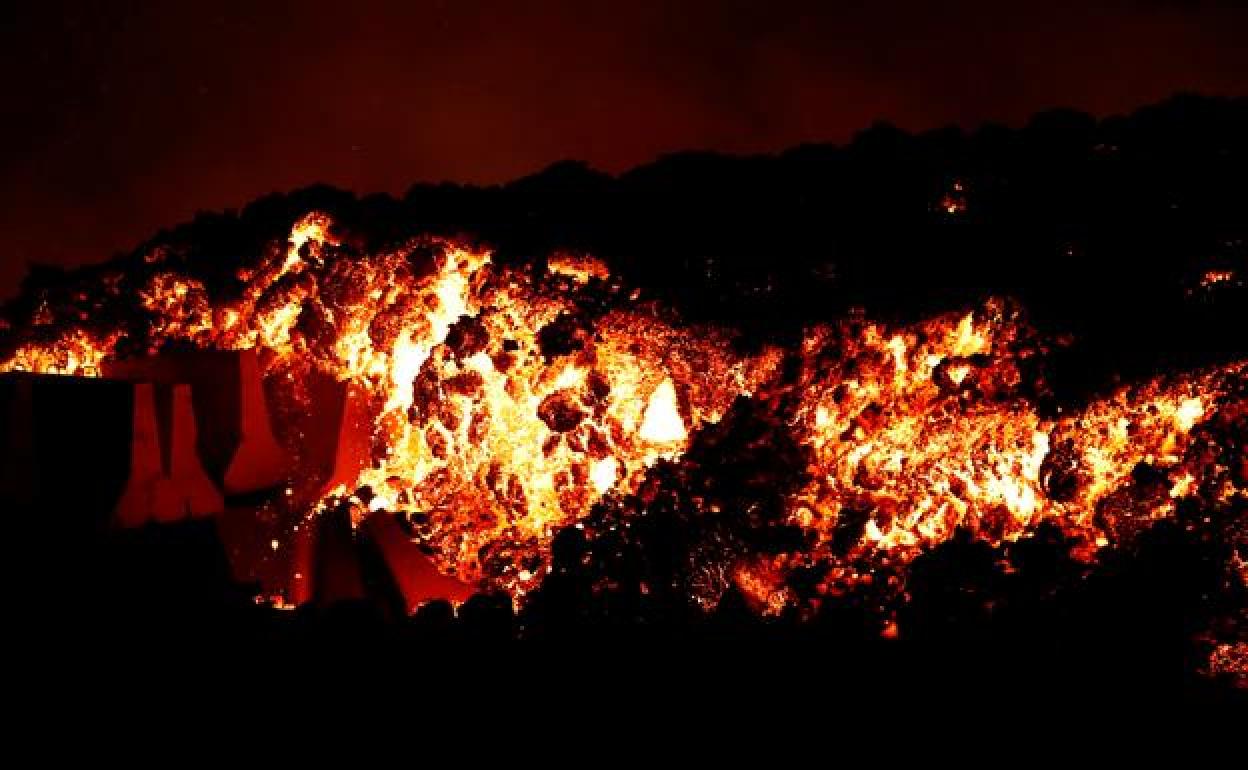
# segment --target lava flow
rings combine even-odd
[[[429,238],[383,253],[359,254],[342,247],[327,217],[313,212],[295,224],[287,244],[237,272],[237,297],[217,302],[200,282],[163,268],[166,254],[151,255],[152,276],[138,290],[143,322],[126,328],[98,328],[83,317],[65,321],[40,312],[30,341],[17,346],[0,369],[96,375],[102,360],[120,355],[118,341],[152,354],[175,342],[205,349],[258,349],[279,415],[293,415],[283,432],[297,455],[300,418],[317,409],[304,386],[315,372],[350,384],[372,418],[372,457],[357,477],[335,485],[317,510],[346,497],[356,504],[356,520],[369,510],[404,511],[443,570],[474,582],[484,580],[519,591],[540,578],[544,551],[554,531],[574,522],[607,493],[630,493],[654,461],[678,455],[701,425],[718,420],[736,396],[750,393],[776,356],[741,359],[731,353],[731,335],[718,329],[677,327],[652,305],[625,300],[602,264],[586,256],[555,255],[541,274],[494,266],[488,252]],[[292,478],[290,497],[301,502],[319,490],[300,489]]]
[[[822,590],[837,593],[872,577],[862,564],[900,564],[960,531],[994,544],[1015,539],[1048,521],[1083,543],[1086,556],[1168,516],[1189,497],[1216,509],[1242,504],[1248,487],[1243,400],[1248,369],[1241,363],[1129,385],[1081,407],[1055,406],[1044,382],[1045,361],[1051,345],[1005,300],[911,325],[889,326],[859,317],[809,330],[797,350],[767,345],[742,354],[731,329],[688,325],[620,284],[600,261],[585,255],[556,254],[530,268],[496,263],[489,251],[465,242],[421,236],[393,249],[369,251],[315,211],[295,223],[288,240],[244,261],[228,281],[214,288],[182,271],[177,253],[155,248],[137,275],[117,273],[75,291],[68,305],[40,306],[10,332],[1,369],[95,376],[107,360],[158,352],[169,347],[258,351],[281,435],[298,456],[301,420],[318,409],[307,383],[316,375],[347,383],[369,419],[369,455],[357,473],[326,488],[304,489],[292,477],[289,498],[299,519],[345,503],[358,522],[371,511],[401,512],[413,536],[446,574],[523,597],[546,575],[552,536],[589,516],[595,506],[638,496],[654,467],[681,463],[692,444],[741,402],[770,415],[799,458],[783,496],[783,523],[804,533],[801,541],[766,553],[733,552],[714,568],[721,578],[692,600],[711,607],[731,582],[765,612],[779,612],[795,602],[787,582],[795,569],[829,563]],[[751,516],[746,504],[728,497],[705,503],[724,516]]]
[[[1192,499],[1222,511],[1243,502],[1246,482],[1242,437],[1248,366],[1242,363],[1130,385],[1076,409],[1041,408],[1049,398],[1042,370],[1048,347],[1010,303],[992,301],[971,313],[942,316],[913,326],[896,328],[860,320],[812,332],[802,344],[800,376],[785,387],[799,394],[789,422],[798,443],[810,451],[805,483],[786,500],[789,519],[813,535],[813,546],[796,561],[807,564],[824,557],[846,566],[864,555],[902,563],[962,530],[993,544],[1016,539],[1048,521],[1084,544],[1080,550],[1089,559],[1097,548],[1124,541],[1153,522],[1172,516],[1181,500]],[[838,566],[829,581],[851,582],[869,577]],[[775,606],[756,584],[752,593]]]

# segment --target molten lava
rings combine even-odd
[[[1038,405],[1045,388],[1035,366],[1046,350],[1012,307],[993,301],[972,314],[943,316],[913,327],[893,329],[874,323],[847,324],[845,328],[815,330],[803,345],[803,374],[795,387],[803,393],[792,424],[801,444],[810,449],[809,483],[789,501],[791,518],[817,536],[816,552],[830,544],[847,514],[863,521],[858,550],[888,551],[895,561],[948,538],[961,527],[992,543],[1016,538],[1048,520],[1097,547],[1119,539],[1148,522],[1171,515],[1178,499],[1203,493],[1218,500],[1243,493],[1230,479],[1232,447],[1195,446],[1193,427],[1237,398],[1248,370],[1243,364],[1126,387],[1075,412],[1046,417]]]
[[[739,353],[727,328],[691,327],[621,288],[603,263],[583,255],[553,255],[541,271],[496,264],[489,252],[457,241],[425,237],[373,253],[339,234],[327,215],[314,212],[295,222],[287,241],[245,261],[224,291],[183,274],[176,255],[157,248],[148,256],[145,281],[135,290],[142,316],[137,323],[95,311],[125,299],[122,277],[106,280],[75,315],[37,312],[29,329],[14,330],[0,369],[96,375],[106,359],[155,352],[173,344],[205,349],[258,349],[282,438],[298,458],[304,421],[317,410],[308,384],[314,375],[351,383],[369,419],[368,456],[358,477],[331,490],[304,488],[292,477],[289,493],[272,502],[296,524],[341,499],[353,500],[357,520],[378,509],[404,514],[413,535],[446,574],[523,595],[543,578],[553,533],[586,517],[597,502],[634,495],[657,462],[678,460],[704,428],[720,421],[737,398],[754,398],[776,414],[806,458],[784,516],[809,535],[808,546],[770,558],[747,557],[717,569],[767,612],[780,612],[792,599],[784,584],[792,569],[822,560],[841,565],[829,573],[827,591],[868,578],[850,565],[883,555],[897,565],[962,529],[993,543],[1016,538],[1049,521],[1086,542],[1088,554],[1171,514],[1184,497],[1224,506],[1245,496],[1241,448],[1220,443],[1205,427],[1241,401],[1247,367],[1239,364],[1127,386],[1081,408],[1057,413],[1047,408],[1043,364],[1049,344],[1005,301],[898,328],[858,318],[810,330],[798,349]]]

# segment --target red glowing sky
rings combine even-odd
[[[1225,95],[1248,93],[1248,10],[1229,2],[1034,3],[808,2],[709,0],[662,2],[351,2],[56,3],[19,0],[0,11],[0,73],[5,89],[0,162],[0,298],[11,294],[29,260],[67,265],[102,259],[202,210],[236,207],[265,193],[322,181],[364,192],[402,192],[414,181],[498,182],[537,170],[558,159],[575,158],[617,172],[666,152],[697,148],[736,152],[774,151],[804,141],[842,141],[879,118],[912,130],[993,120],[1016,125],[1037,109],[1065,105],[1101,114],[1125,111],[1185,89]]]

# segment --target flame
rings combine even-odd
[[[670,378],[662,381],[649,397],[640,429],[638,434],[643,440],[658,444],[674,444],[684,442],[687,437],[687,432],[680,416],[675,388]]]
[[[593,462],[590,473],[590,478],[598,495],[604,495],[615,487],[619,474],[619,462],[613,457],[608,456]]]

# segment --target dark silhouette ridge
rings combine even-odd
[[[67,311],[78,288],[94,289],[103,275],[122,271],[122,294],[147,278],[143,256],[159,248],[174,258],[161,269],[180,269],[205,282],[214,300],[240,290],[233,271],[285,237],[293,220],[313,208],[332,214],[349,243],[360,249],[381,249],[419,233],[457,235],[494,246],[499,260],[533,264],[555,249],[585,251],[605,259],[623,280],[668,303],[689,321],[713,319],[742,328],[756,339],[787,338],[801,327],[863,306],[876,317],[913,317],[996,293],[1016,297],[1043,329],[1075,334],[1067,378],[1056,384],[1076,390],[1164,365],[1191,365],[1240,353],[1248,302],[1190,295],[1205,271],[1243,265],[1248,256],[1248,100],[1182,95],[1128,115],[1100,120],[1064,109],[1041,113],[1019,130],[986,125],[971,133],[953,127],[912,135],[883,123],[870,127],[845,146],[805,145],[774,156],[735,157],[709,153],[673,154],[613,178],[570,160],[502,186],[416,184],[401,200],[384,195],[361,197],[323,185],[262,198],[237,211],[202,214],[109,263],[68,272],[35,266],[2,316],[16,329],[23,329],[40,301]],[[100,320],[135,317],[135,308],[103,301],[92,315]],[[0,336],[0,352],[18,340]],[[1243,297],[1244,285],[1221,290]]]

